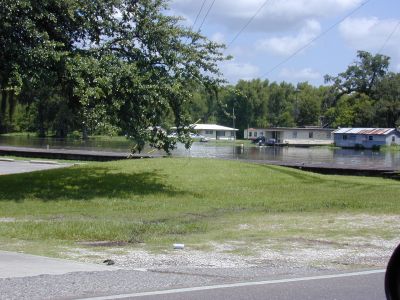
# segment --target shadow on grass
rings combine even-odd
[[[301,171],[296,169],[282,167],[269,165],[268,168],[274,170],[274,171],[285,175],[292,178],[293,179],[298,180],[304,183],[322,183],[327,181],[327,180],[320,177],[316,174],[314,173]]]
[[[163,176],[155,172],[119,173],[109,169],[100,167],[91,167],[89,168],[70,168],[51,170],[43,172],[36,172],[3,176],[0,177],[0,201],[15,201],[20,202],[26,199],[32,198],[44,201],[65,200],[89,200],[97,197],[114,198],[129,198],[139,195],[161,194],[172,197],[188,193],[184,191],[180,191],[172,186],[163,183]]]

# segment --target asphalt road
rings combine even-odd
[[[171,270],[125,270],[103,265],[79,263],[67,260],[55,259],[17,253],[5,252],[0,252],[0,299],[84,299],[89,300],[130,299],[156,300],[183,299],[210,299],[214,300],[223,299],[320,299],[355,300],[384,299],[384,270],[373,270],[345,273],[335,273],[323,271],[313,271],[295,274],[285,269],[273,274],[264,268],[254,268],[247,270],[236,268],[220,270],[216,269],[183,271]]]
[[[258,282],[250,282],[212,286],[206,286],[194,288],[188,288],[165,291],[158,291],[101,297],[82,298],[86,300],[132,299],[152,300],[209,299],[215,300],[258,299],[284,300],[301,299],[320,299],[353,300],[385,299],[384,288],[383,290],[384,273],[377,270],[370,272],[362,272],[342,274],[338,274],[309,277],[281,279]]]

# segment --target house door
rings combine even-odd
[[[273,138],[278,142],[280,142],[280,136],[281,138],[280,133],[279,131],[273,131],[272,134],[272,138]]]

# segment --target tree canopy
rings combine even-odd
[[[325,81],[333,83],[330,89],[330,94],[325,100],[328,108],[326,114],[330,119],[333,126],[385,127],[395,127],[400,126],[400,74],[391,72],[388,72],[390,60],[388,56],[377,54],[373,55],[364,51],[358,51],[357,56],[357,60],[347,68],[345,72],[339,74],[335,77],[330,75],[325,76]]]
[[[182,141],[189,143],[187,126],[190,122],[187,103],[191,101],[192,86],[216,87],[221,83],[217,63],[224,59],[221,51],[223,46],[210,41],[199,33],[181,25],[181,18],[167,15],[168,6],[166,0],[100,0],[92,1],[70,0],[59,1],[55,0],[3,0],[0,5],[0,86],[2,93],[2,125],[4,128],[7,106],[11,117],[15,98],[32,105],[38,110],[37,121],[43,128],[46,122],[64,122],[67,129],[68,122],[80,125],[83,132],[105,126],[114,126],[135,141],[138,150],[142,149],[146,142],[150,142],[152,146],[169,151],[176,142],[156,127],[169,120],[177,127]],[[67,121],[45,112],[52,104],[64,108],[64,115],[70,115]]]

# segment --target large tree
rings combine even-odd
[[[0,11],[0,81],[2,93],[8,93],[3,101],[25,90],[25,95],[38,94],[37,101],[48,101],[48,97],[62,98],[69,109],[79,121],[84,132],[91,126],[101,126],[108,122],[117,127],[134,141],[140,151],[147,141],[153,146],[168,151],[177,143],[157,127],[167,116],[171,116],[180,134],[180,139],[189,144],[188,134],[190,121],[187,104],[191,99],[190,91],[193,86],[202,85],[210,90],[215,89],[222,81],[216,64],[224,58],[221,52],[223,46],[213,43],[203,36],[181,25],[181,19],[167,14],[168,5],[166,0],[99,0],[91,1],[69,0],[62,1],[50,0],[24,0],[18,1],[6,0],[1,2]],[[38,92],[44,89],[49,92],[45,93]]]
[[[331,124],[337,126],[356,126],[393,127],[398,126],[400,122],[399,85],[399,74],[392,73],[388,73],[389,64],[390,58],[384,55],[379,54],[373,55],[364,51],[358,51],[357,55],[358,60],[349,66],[346,71],[335,76],[325,76],[326,82],[332,82],[329,92],[325,94],[325,118],[330,120]]]
[[[341,96],[355,92],[371,96],[375,91],[377,82],[384,77],[388,70],[390,57],[380,54],[372,55],[371,53],[364,51],[357,51],[357,60],[352,64],[347,67],[346,71],[338,74],[338,76],[334,76],[326,75],[325,78],[326,83],[332,83],[332,87],[336,94],[336,100],[338,100]]]
[[[49,0],[34,1],[30,0],[2,0],[0,4],[0,87],[2,95],[2,112],[1,116],[4,121],[6,107],[9,106],[9,115],[11,119],[16,98],[23,89],[34,90],[37,94],[40,85],[48,89],[52,88],[61,83],[57,80],[63,77],[63,64],[66,58],[71,56],[73,52],[79,51],[86,42],[98,41],[102,33],[101,29],[109,22],[110,17],[113,13],[113,6],[111,1],[90,1],[68,0],[63,1]],[[33,99],[22,99],[29,102]]]

